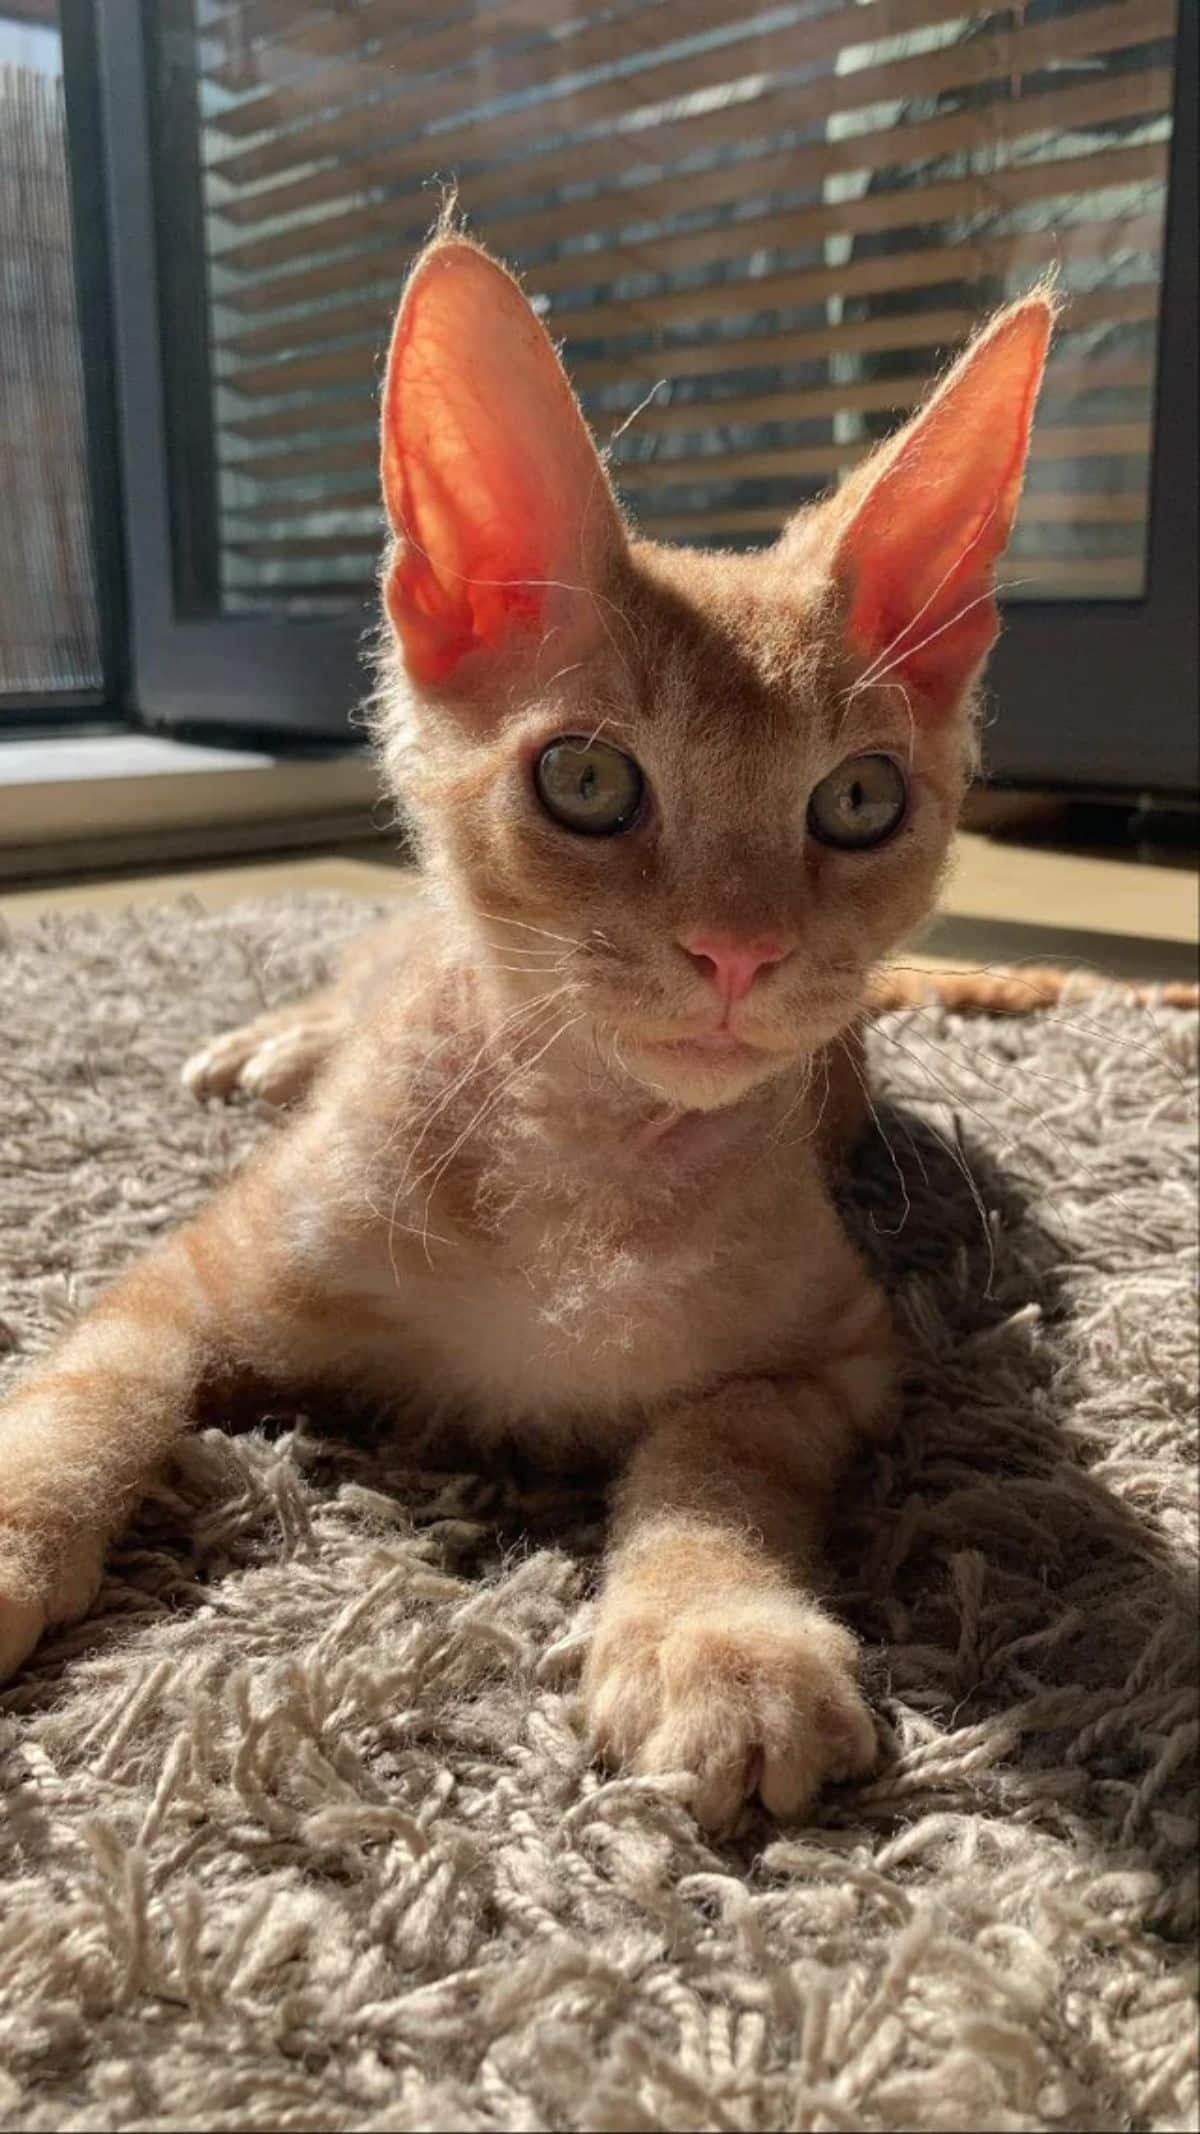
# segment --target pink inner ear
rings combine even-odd
[[[925,536],[918,522],[907,537],[899,524],[890,539],[881,538],[877,555],[868,557],[856,578],[848,632],[857,651],[935,699],[948,699],[963,687],[990,649],[1000,624],[991,588],[993,567],[1007,540],[1007,525],[996,535],[998,514],[983,518],[968,509],[954,522],[960,531],[954,547]]]
[[[995,564],[1008,543],[1017,507],[1052,315],[1050,301],[1040,295],[1009,308],[964,356],[930,403],[889,450],[841,540],[837,562],[851,582],[847,630],[855,652],[886,677],[912,686],[932,709],[948,707],[961,696],[990,648],[999,627],[993,589]]]
[[[385,587],[388,611],[414,679],[431,684],[448,680],[471,654],[500,652],[546,628],[556,579],[581,572],[589,502],[595,494],[594,528],[602,533],[612,516],[609,491],[590,439],[549,340],[518,287],[501,268],[469,244],[452,240],[435,244],[416,268],[396,322],[383,400],[382,471],[385,500],[398,544]]]
[[[547,575],[536,548],[536,530],[527,511],[514,504],[502,537],[490,545],[483,537],[470,546],[435,538],[427,551],[421,538],[404,540],[388,574],[386,598],[389,615],[404,645],[408,666],[416,679],[429,682],[443,681],[473,652],[499,649],[517,630],[534,628],[544,616],[545,592],[532,581]],[[409,524],[424,530],[430,515],[414,511]]]
[[[514,630],[536,626],[544,610],[548,544],[521,478],[483,424],[474,448],[462,427],[462,411],[450,389],[453,372],[442,386],[436,369],[420,380],[405,383],[405,424],[385,427],[384,466],[385,494],[401,541],[387,584],[387,605],[416,679],[443,681],[468,654],[501,646]],[[413,422],[417,410],[428,411],[426,421]]]

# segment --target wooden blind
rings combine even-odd
[[[807,0],[757,13],[722,0],[475,0],[474,6],[410,0],[198,0],[194,34],[201,119],[223,593],[230,609],[361,600],[380,544],[374,433],[379,364],[405,270],[451,181],[473,228],[521,270],[565,356],[636,521],[651,534],[744,547],[770,540],[791,509],[832,483],[901,416],[982,313],[1054,264],[1070,301],[1049,376],[1025,504],[1004,575],[1017,597],[1132,596],[1142,589],[1175,0]]]

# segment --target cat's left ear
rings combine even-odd
[[[1053,296],[1041,290],[1002,310],[966,351],[919,414],[848,482],[836,504],[848,513],[835,540],[834,570],[841,594],[849,649],[866,674],[873,666],[908,689],[914,710],[934,717],[947,714],[962,700],[1000,629],[994,589],[995,564],[1008,543],[1021,491],[1033,417],[1055,312]]]
[[[598,603],[625,538],[608,479],[553,345],[517,282],[481,248],[457,235],[432,241],[413,269],[394,327],[383,399],[381,455],[384,498],[396,543],[385,576],[384,599],[409,671],[419,685],[491,701],[499,663],[530,662],[549,638],[555,661],[582,654],[597,629]]]

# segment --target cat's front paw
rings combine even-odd
[[[0,1588],[0,1685],[16,1673],[33,1651],[40,1639],[47,1624],[45,1606],[40,1600],[9,1593]]]
[[[187,1059],[180,1076],[188,1091],[201,1100],[211,1097],[229,1099],[239,1092],[281,1108],[295,1103],[304,1095],[327,1058],[339,1032],[332,1017],[317,1015],[305,1017],[294,1014],[267,1018],[221,1035]]]
[[[603,1602],[582,1683],[592,1745],[606,1760],[642,1774],[692,1773],[696,1781],[691,1805],[700,1823],[713,1834],[730,1830],[744,1801],[757,1791],[767,1809],[782,1818],[803,1814],[824,1781],[862,1775],[876,1760],[875,1730],[858,1686],[858,1649],[849,1632],[797,1595],[730,1593],[675,1614],[656,1613],[643,1602]]]
[[[0,1685],[22,1667],[46,1630],[84,1615],[94,1599],[102,1576],[102,1547],[98,1537],[79,1537],[66,1549],[51,1571],[32,1566],[31,1552],[13,1529],[0,1528]]]

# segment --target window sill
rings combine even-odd
[[[367,752],[339,751],[317,756],[292,757],[194,744],[149,734],[58,736],[0,743],[0,879],[8,881],[264,850],[278,850],[381,835],[375,812],[378,790],[374,764]]]

